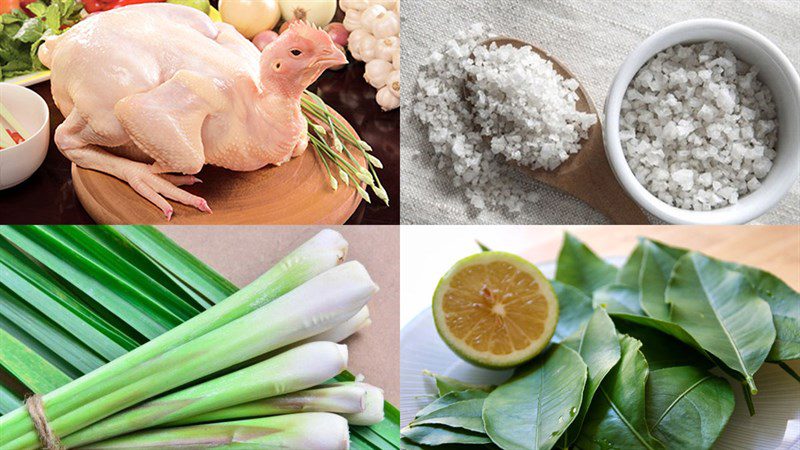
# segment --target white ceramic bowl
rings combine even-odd
[[[30,135],[25,141],[17,145],[0,150],[0,189],[5,189],[17,185],[31,176],[41,165],[46,155],[49,144],[49,112],[46,102],[32,90],[19,86],[7,83],[0,83],[0,100],[20,123]]]
[[[696,224],[740,224],[753,220],[775,206],[789,190],[800,174],[800,77],[791,63],[781,51],[765,37],[749,28],[737,23],[714,19],[698,19],[678,23],[667,27],[649,37],[636,48],[622,64],[613,82],[606,101],[604,138],[607,155],[615,176],[628,193],[640,206],[661,219],[673,223]],[[772,169],[762,182],[762,186],[754,192],[740,198],[737,204],[709,211],[693,211],[670,206],[660,200],[639,183],[626,161],[619,138],[619,120],[622,100],[629,84],[642,66],[656,54],[676,44],[704,42],[710,40],[724,42],[731,47],[738,58],[758,67],[760,80],[770,88],[778,108],[779,131],[777,153]]]

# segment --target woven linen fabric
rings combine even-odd
[[[452,185],[451,172],[435,168],[430,156],[433,152],[425,129],[411,112],[420,62],[460,31],[477,22],[490,25],[495,33],[524,40],[542,48],[562,61],[575,75],[600,111],[617,70],[632,50],[651,34],[671,24],[694,18],[717,18],[730,20],[749,26],[774,42],[797,68],[800,58],[800,0],[635,0],[619,1],[597,0],[404,0],[401,10],[402,37],[401,174],[401,222],[407,224],[443,224],[550,223],[563,224],[608,223],[606,218],[578,200],[534,181],[521,170],[516,173],[515,182],[522,184],[526,190],[539,193],[539,202],[526,204],[521,214],[510,214],[490,207],[480,212],[471,206],[461,190]],[[800,224],[800,183],[796,183],[779,205],[753,222],[767,224]]]

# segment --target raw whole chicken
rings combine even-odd
[[[46,41],[39,49],[40,60],[51,69],[52,98],[66,119],[55,131],[55,143],[65,156],[80,167],[105,172],[129,183],[138,193],[161,209],[169,221],[174,210],[164,197],[211,213],[206,201],[177,187],[198,182],[196,175],[206,163],[238,171],[251,171],[270,164],[279,165],[302,153],[308,145],[307,124],[301,112],[300,96],[327,68],[348,62],[325,32],[305,22],[295,22],[261,53],[229,24],[215,23],[200,11],[181,5],[159,3],[128,6],[88,17],[63,34]]]

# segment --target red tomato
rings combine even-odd
[[[20,0],[0,0],[0,14],[4,14],[9,13],[14,9],[19,8],[20,4]]]
[[[6,129],[6,130],[13,140],[14,140],[15,144],[18,144],[24,141],[23,137],[17,132],[10,129]]]

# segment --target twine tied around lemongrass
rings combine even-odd
[[[60,440],[54,433],[46,417],[43,403],[41,395],[36,394],[29,396],[26,400],[26,406],[35,428],[42,448],[46,450],[66,450]]]

